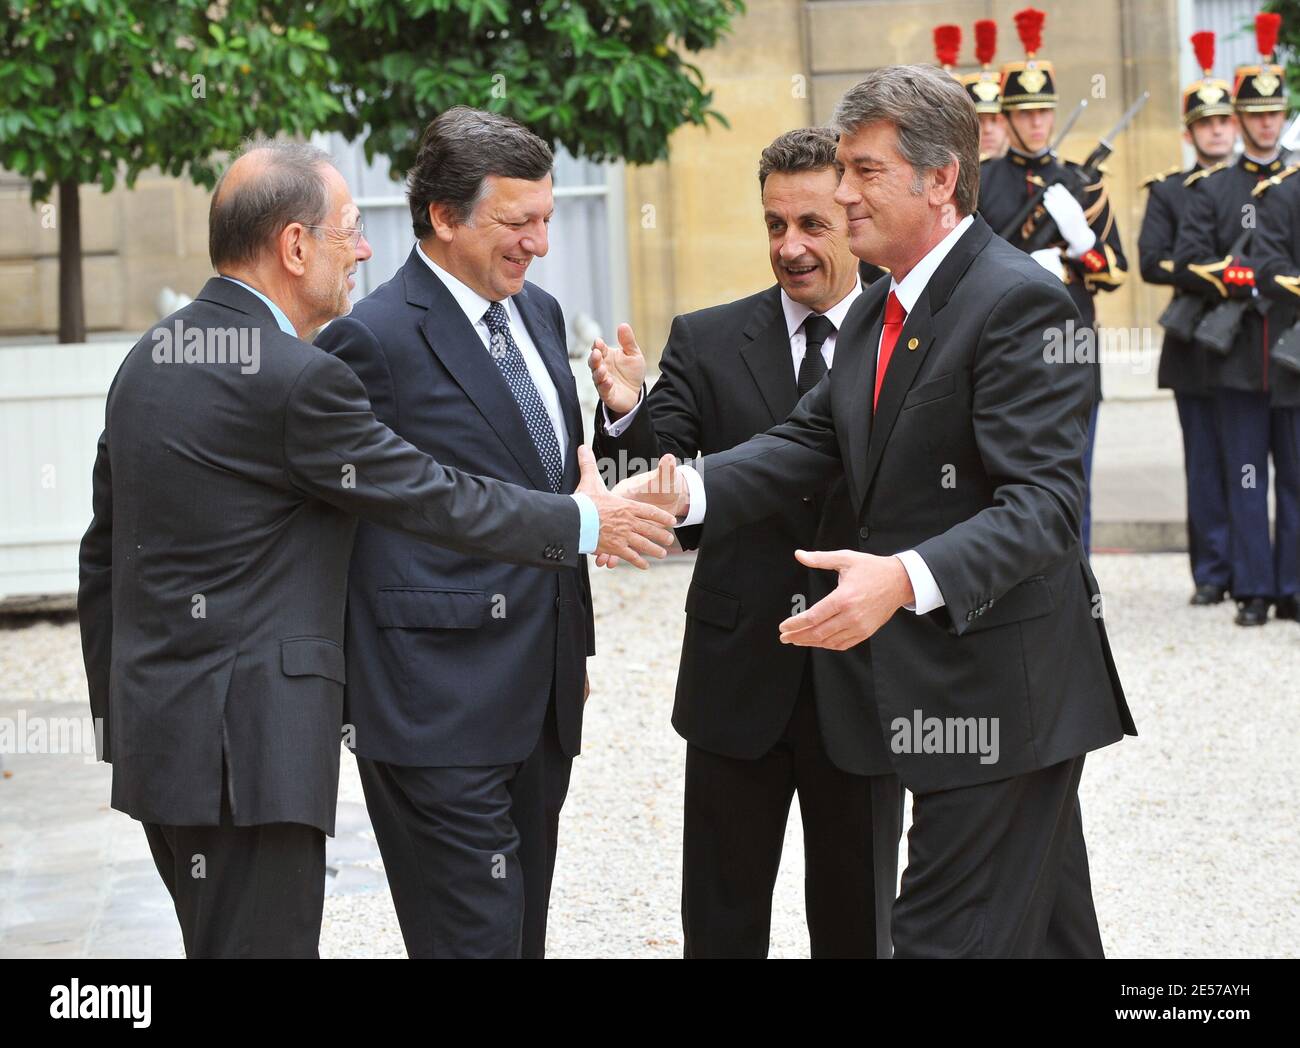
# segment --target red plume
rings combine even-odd
[[[933,32],[937,62],[943,66],[951,66],[957,62],[961,45],[962,33],[960,26],[949,24],[936,27]]]
[[[985,19],[977,21],[974,26],[976,43],[976,58],[979,63],[986,66],[992,62],[996,54],[997,36],[997,21]]]
[[[1028,55],[1032,57],[1041,47],[1043,25],[1046,17],[1043,11],[1030,7],[1017,12],[1014,17],[1019,36]]]
[[[1281,14],[1266,12],[1258,13],[1255,20],[1255,26],[1258,49],[1261,56],[1266,58],[1272,56],[1275,50],[1282,19]]]
[[[1211,75],[1215,60],[1216,40],[1215,33],[1211,31],[1198,31],[1190,37],[1198,65],[1206,76]]]

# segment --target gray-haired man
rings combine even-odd
[[[102,726],[101,756],[113,763],[112,806],[143,822],[157,867],[175,902],[187,956],[315,956],[323,906],[324,838],[334,827],[345,667],[342,647],[347,566],[358,516],[444,547],[559,571],[574,569],[586,551],[614,546],[651,553],[671,538],[650,519],[604,492],[588,452],[577,496],[530,491],[452,470],[407,443],[376,419],[353,371],[302,339],[347,308],[351,272],[371,255],[346,183],[319,150],[288,143],[257,143],[236,160],[216,187],[210,211],[210,256],[217,273],[190,304],[161,322],[129,352],[110,389],[93,479],[94,518],[82,542],[78,607],[92,712]]]
[[[834,111],[842,176],[835,198],[846,210],[853,254],[888,268],[892,276],[860,296],[843,323],[832,370],[775,429],[680,472],[682,488],[670,499],[638,477],[619,485],[671,506],[685,525],[702,524],[706,542],[767,516],[843,475],[858,530],[853,542],[835,551],[797,551],[800,564],[838,572],[831,595],[779,624],[782,643],[843,651],[868,643],[874,688],[868,700],[888,737],[892,765],[914,798],[907,864],[891,920],[895,957],[1101,956],[1103,949],[1093,904],[1077,792],[1086,754],[1135,732],[1106,636],[1098,589],[1080,542],[1086,428],[1092,393],[1091,373],[1044,350],[1079,314],[1062,284],[1001,238],[975,213],[979,189],[977,118],[969,98],[953,78],[930,66],[884,68],[847,92]]]

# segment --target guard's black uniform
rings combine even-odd
[[[1278,618],[1297,618],[1297,594],[1300,590],[1300,372],[1283,364],[1278,356],[1270,355],[1268,386],[1270,410],[1269,433],[1275,471],[1274,490],[1276,509],[1274,559],[1278,588],[1276,611]],[[1274,302],[1274,309],[1292,313],[1292,323],[1300,319],[1300,177],[1295,177],[1300,167],[1292,167],[1262,184],[1257,191],[1258,224],[1255,236],[1256,282],[1261,294]],[[1270,312],[1270,321],[1278,328],[1277,318]]]
[[[1294,320],[1295,310],[1289,302],[1255,294],[1232,273],[1255,273],[1258,284],[1259,204],[1255,191],[1265,180],[1284,171],[1281,159],[1261,164],[1244,154],[1235,162],[1189,178],[1186,214],[1176,238],[1174,284],[1206,298],[1212,305],[1240,295],[1251,299],[1228,355],[1207,354],[1207,381],[1214,391],[1216,416],[1222,443],[1231,532],[1230,553],[1233,597],[1239,601],[1270,600],[1296,595],[1294,551],[1295,509],[1287,505],[1293,485],[1284,435],[1275,432],[1271,404],[1270,346]],[[1276,556],[1270,538],[1267,497],[1270,450],[1280,474],[1278,520],[1280,542]],[[1232,247],[1251,222],[1257,228],[1246,248],[1233,256]]]
[[[1200,597],[1196,603],[1215,603],[1231,588],[1230,537],[1222,451],[1215,419],[1213,395],[1207,380],[1207,351],[1193,342],[1165,332],[1157,375],[1158,387],[1173,390],[1182,432],[1186,481],[1189,552],[1193,577]],[[1166,286],[1174,286],[1174,252],[1179,224],[1184,215],[1190,190],[1186,182],[1204,168],[1197,164],[1185,172],[1177,166],[1142,183],[1148,191],[1148,201],[1138,241],[1140,271],[1145,282]],[[1174,296],[1185,296],[1192,293],[1179,289]]]
[[[1082,529],[1085,548],[1090,546],[1091,510],[1091,468],[1096,425],[1097,403],[1101,400],[1100,355],[1096,337],[1094,296],[1101,291],[1110,291],[1122,285],[1128,267],[1103,180],[1087,185],[1083,209],[1098,242],[1080,259],[1067,258],[1063,252],[1061,276],[1082,317],[1082,326],[1091,332],[1096,396],[1090,421],[1085,463],[1089,487]],[[1033,158],[1013,148],[1002,158],[986,160],[981,166],[980,213],[995,231],[1002,235],[1031,194],[1053,180],[1053,171],[1063,166],[1076,169],[1080,166],[1047,153]],[[1025,251],[1027,239],[1042,221],[1051,219],[1040,206],[1019,229],[1009,231],[1008,242]],[[1076,335],[1075,350],[1082,355],[1082,344]],[[1058,237],[1051,247],[1064,247],[1064,241]]]

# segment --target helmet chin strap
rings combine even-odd
[[[1046,152],[1049,147],[1046,146],[1042,149],[1035,152],[1031,150],[1025,143],[1023,138],[1018,131],[1012,119],[1008,116],[1006,123],[1009,132],[1016,139],[1018,151],[1024,155],[1030,157],[1036,157],[1041,155]]]
[[[1279,151],[1277,143],[1271,150],[1266,150],[1249,132],[1245,121],[1239,119],[1239,130],[1249,153],[1254,157],[1261,160],[1268,156],[1275,156]]]

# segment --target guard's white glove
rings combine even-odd
[[[1064,281],[1064,272],[1061,251],[1057,248],[1048,248],[1040,250],[1031,253],[1030,257],[1046,270],[1060,280]]]
[[[1054,221],[1068,246],[1068,253],[1071,258],[1080,258],[1095,246],[1097,239],[1086,218],[1081,205],[1063,184],[1057,183],[1047,189],[1043,199],[1043,206]]]

